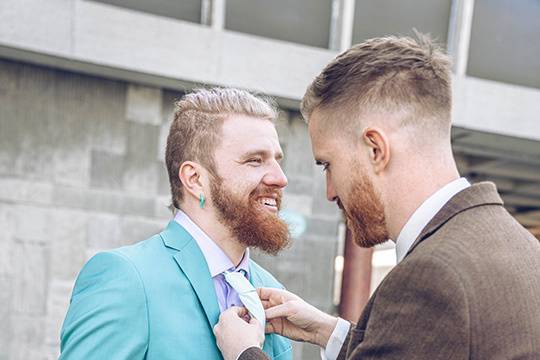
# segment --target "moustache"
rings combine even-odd
[[[268,197],[272,198],[276,198],[276,200],[281,200],[283,193],[284,192],[280,189],[273,188],[271,187],[266,186],[262,187],[259,187],[252,191],[249,197],[251,198]]]

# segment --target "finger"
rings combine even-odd
[[[233,306],[231,307],[222,313],[222,315],[227,314],[235,314],[239,317],[243,317],[247,315],[248,313],[247,309],[244,307]]]
[[[283,335],[284,329],[284,323],[282,319],[273,319],[271,320],[266,322],[265,331],[267,333],[275,333],[281,335]]]
[[[286,317],[290,315],[291,311],[291,307],[288,302],[283,304],[274,306],[265,310],[265,315],[268,320],[281,317]]]
[[[267,321],[265,328],[265,333],[270,334],[270,333],[274,333],[275,331],[274,325],[272,323],[268,322]]]
[[[248,317],[249,317],[249,313],[246,307],[240,307],[239,312],[238,310],[238,315],[243,318]]]
[[[259,297],[262,301],[269,301],[269,299],[271,295],[271,290],[272,289],[268,288],[261,287],[256,289],[257,293]]]
[[[263,306],[264,309],[266,309],[272,306],[271,302],[267,300],[261,300],[261,302]]]
[[[291,295],[295,297],[295,295],[287,291],[282,289],[272,288],[268,288],[260,287],[262,288],[257,288],[257,292],[260,299],[269,301],[272,300],[276,301],[282,298],[286,299],[290,298]]]

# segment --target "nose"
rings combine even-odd
[[[327,200],[331,202],[333,202],[337,200],[337,195],[335,192],[329,173],[327,171],[326,176],[326,192]]]
[[[277,161],[274,161],[274,162],[270,170],[266,175],[264,179],[264,182],[268,185],[283,188],[288,184],[288,181],[281,167]]]

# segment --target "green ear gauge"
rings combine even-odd
[[[199,199],[199,205],[201,209],[203,209],[205,202],[205,198],[203,194],[201,192]]]

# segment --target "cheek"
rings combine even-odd
[[[243,174],[239,174],[231,180],[229,188],[233,191],[238,195],[242,197],[248,197],[261,183],[261,178],[252,174],[245,173]]]
[[[335,168],[330,171],[326,173],[326,179],[327,183],[331,186],[332,190],[338,194],[338,197],[344,190],[344,186],[346,185],[347,181],[350,176],[350,172],[341,173],[339,169]]]

